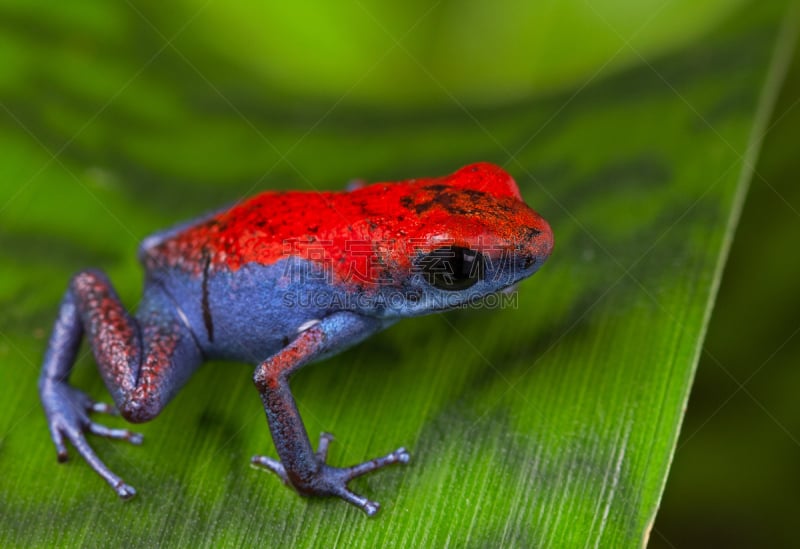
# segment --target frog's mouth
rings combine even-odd
[[[455,304],[449,303],[429,308],[424,312],[429,313],[442,312],[452,310],[458,308],[462,308],[479,307],[488,300],[492,300],[491,296],[504,295],[509,296],[516,292],[519,286],[520,281],[518,281],[492,292],[491,292],[480,297],[475,297],[467,298],[459,303]]]

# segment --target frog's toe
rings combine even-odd
[[[123,429],[113,429],[93,422],[89,422],[88,427],[89,432],[96,435],[105,437],[110,439],[123,440],[135,445],[140,445],[143,441],[143,434],[138,433]]]
[[[123,429],[110,428],[92,421],[87,418],[83,421],[85,425],[84,430],[96,435],[115,440],[124,440],[135,445],[140,445],[143,441],[143,435],[139,433]],[[87,412],[101,413],[118,416],[119,412],[115,406],[105,403],[95,402],[88,398],[84,405]]]
[[[90,401],[89,411],[96,413],[102,413],[116,416],[120,416],[118,409],[114,406],[110,404],[102,402],[98,402]]]
[[[96,454],[88,443],[81,429],[72,428],[68,428],[63,432],[66,437],[81,456],[111,487],[121,499],[126,500],[134,496],[136,492],[134,488],[126,484],[119,476],[112,472]],[[101,427],[101,430],[114,431],[89,422],[89,432],[95,433],[95,427]],[[59,459],[61,456],[59,449]],[[110,438],[118,438],[114,436]]]
[[[58,463],[65,463],[68,459],[68,453],[64,439],[63,435],[59,429],[51,427],[51,437],[53,441],[56,448],[56,453]]]
[[[121,481],[118,485],[114,486],[114,488],[118,496],[123,500],[128,500],[132,498],[136,495],[136,490],[131,486]]]
[[[318,460],[323,463],[327,462],[327,455],[329,444],[333,441],[335,437],[331,434],[323,431],[320,435],[318,446],[315,454]]]
[[[378,469],[397,463],[408,463],[410,460],[410,453],[403,447],[402,447],[384,456],[373,459],[344,469],[348,481]]]
[[[359,508],[363,511],[370,517],[375,516],[380,509],[380,505],[378,502],[372,501],[351,491],[345,487],[338,491],[335,495],[347,502]]]
[[[279,461],[267,456],[256,455],[251,458],[251,464],[258,468],[270,471],[277,475],[287,485],[291,486],[291,482],[289,480],[284,467]]]

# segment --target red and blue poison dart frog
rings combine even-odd
[[[331,435],[323,433],[314,451],[290,390],[289,378],[304,365],[338,353],[403,318],[461,307],[510,288],[539,269],[552,251],[553,237],[549,224],[522,201],[517,184],[498,166],[483,163],[466,166],[449,176],[359,186],[348,192],[266,192],[230,208],[144,239],[138,254],[146,270],[143,298],[135,317],[126,311],[106,276],[95,269],[75,274],[61,303],[44,360],[38,387],[59,461],[67,459],[66,440],[124,500],[137,492],[103,463],[87,442],[86,433],[140,444],[142,436],[127,430],[108,428],[89,419],[92,412],[115,412],[112,406],[95,402],[68,382],[82,336],[88,339],[100,372],[118,410],[127,421],[138,423],[154,419],[204,360],[221,358],[257,364],[253,380],[259,392],[279,459],[255,455],[251,463],[271,471],[304,496],[336,496],[374,516],[380,505],[348,490],[348,481],[391,464],[410,461],[405,448],[351,467],[329,466],[326,457]]]

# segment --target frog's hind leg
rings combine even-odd
[[[105,404],[96,403],[81,391],[71,386],[68,381],[82,337],[86,335],[105,383],[122,415],[130,421],[141,422],[155,417],[201,360],[201,355],[187,326],[182,324],[169,298],[155,290],[148,291],[136,320],[125,311],[106,276],[96,271],[85,271],[74,276],[62,301],[49,343],[39,381],[39,392],[59,461],[65,461],[67,457],[66,441],[70,442],[91,467],[124,499],[135,496],[135,490],[109,469],[92,450],[85,437],[86,433],[125,440],[138,445],[142,439],[141,435],[120,429],[111,429],[90,420],[89,414],[93,412],[113,412],[113,408]]]

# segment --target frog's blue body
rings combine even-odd
[[[292,296],[312,292],[319,296],[332,296],[319,302],[334,301],[332,294],[340,293],[336,287],[323,281],[302,279],[303,272],[314,266],[293,265],[289,263],[307,263],[293,258],[266,265],[248,264],[235,272],[220,271],[198,278],[184,272],[168,271],[149,275],[151,283],[163,287],[192,330],[204,355],[210,358],[223,358],[252,363],[256,363],[278,352],[296,337],[298,327],[325,316],[327,311],[322,307],[304,306],[291,306]]]
[[[139,252],[146,269],[144,295],[135,318],[126,312],[105,275],[95,270],[76,274],[62,302],[46,354],[39,389],[59,458],[65,459],[67,439],[123,499],[136,492],[103,464],[86,442],[85,432],[139,443],[142,437],[126,430],[110,430],[89,420],[91,411],[110,411],[67,383],[81,338],[86,335],[111,396],[123,416],[134,423],[155,417],[206,358],[225,358],[258,364],[254,379],[263,403],[280,461],[257,455],[252,462],[271,470],[303,495],[334,495],[374,515],[379,505],[353,493],[346,486],[351,479],[381,467],[410,459],[404,448],[354,467],[338,468],[326,465],[326,450],[331,437],[323,433],[318,450],[313,452],[289,388],[288,377],[303,365],[339,352],[400,319],[460,306],[506,288],[537,271],[552,250],[552,234],[546,222],[522,202],[513,180],[498,167],[477,163],[445,178],[366,186],[347,193],[265,193],[241,205],[148,237]]]

